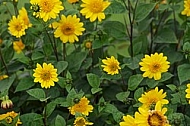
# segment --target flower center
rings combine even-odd
[[[50,1],[52,0],[41,0],[40,6],[41,10],[47,13],[48,12],[52,11],[53,7],[54,7],[54,3],[52,2]]]
[[[82,104],[78,103],[79,104],[75,104],[75,111],[77,112],[81,112],[81,113],[85,111],[87,106],[86,106]]]
[[[157,112],[153,110],[154,112],[153,113],[149,115],[148,120],[148,124],[151,126],[164,126],[164,125],[166,121],[163,116],[158,113]]]
[[[150,67],[150,71],[153,73],[155,73],[159,71],[161,67],[162,66],[158,63],[153,63]]]
[[[82,118],[80,119],[76,122],[77,126],[85,126],[85,120]]]
[[[89,7],[90,5],[90,11],[94,13],[99,13],[103,11],[103,2],[101,2],[98,0],[94,0],[90,3]]]
[[[44,71],[41,75],[42,80],[47,81],[51,79],[51,73],[48,71]]]
[[[118,68],[116,64],[113,63],[109,66],[111,71],[116,71]]]
[[[18,25],[15,25],[15,28],[17,31],[21,31],[22,27],[20,24],[16,24]]]
[[[62,33],[66,35],[70,35],[74,33],[74,29],[75,30],[73,25],[69,23],[65,24],[64,24],[61,29]]]
[[[5,118],[6,123],[11,124],[13,122],[13,118],[9,116],[10,117],[6,117],[6,120]]]

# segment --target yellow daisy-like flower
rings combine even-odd
[[[143,61],[138,64],[142,66],[140,69],[142,71],[146,71],[143,73],[143,77],[153,78],[154,76],[154,80],[160,80],[161,78],[161,73],[166,72],[167,72],[169,67],[170,67],[170,62],[167,61],[167,57],[162,55],[164,54],[162,53],[159,54],[158,53],[152,54],[150,55],[152,56],[146,55],[144,56],[146,57],[141,60]]]
[[[83,9],[79,12],[84,16],[85,16],[86,19],[90,18],[90,21],[93,22],[97,19],[101,22],[103,18],[104,20],[105,18],[104,10],[110,5],[110,2],[102,0],[82,0],[83,3],[80,5]]]
[[[187,89],[184,91],[188,94],[186,94],[186,97],[189,101],[189,105],[190,103],[190,84],[187,84]]]
[[[148,111],[142,108],[137,109],[140,111],[138,112],[136,112],[135,115],[135,123],[139,126],[171,126],[168,121],[166,116],[164,114],[166,113],[167,109],[168,108],[162,108],[162,106],[160,102],[159,101],[156,105],[154,110],[148,110]]]
[[[24,35],[25,35],[25,31],[26,27],[23,20],[19,17],[16,18],[14,15],[10,21],[9,20],[8,27],[9,25],[8,29],[12,35],[17,37],[18,38],[19,38]]]
[[[41,87],[44,88],[50,88],[50,86],[54,86],[55,85],[54,82],[58,82],[57,73],[57,69],[54,69],[54,67],[50,62],[49,64],[43,63],[43,67],[39,64],[37,64],[37,67],[34,71],[34,72],[33,76],[35,77],[34,82],[38,82],[41,83]]]
[[[39,7],[39,10],[37,7],[37,11],[40,13],[37,13],[37,17],[39,16],[41,18],[46,22],[48,22],[46,21],[53,18],[54,20],[57,17],[61,10],[65,9],[64,8],[62,5],[62,2],[59,0],[32,0],[29,2],[33,5],[31,6]]]
[[[136,125],[135,120],[132,116],[128,115],[127,116],[123,116],[123,120],[125,121],[119,123],[120,126],[137,126],[137,123]]]
[[[190,0],[184,0],[184,10],[180,13],[183,15],[190,16]]]
[[[18,53],[19,53],[25,48],[25,44],[23,43],[21,39],[18,41],[14,41],[13,44],[13,49]]]
[[[88,102],[90,102],[84,95],[84,97],[80,99],[80,101],[71,107],[68,108],[71,114],[73,115],[77,114],[75,113],[78,112],[84,115],[88,116],[90,111],[91,113],[93,109],[93,106],[88,104],[90,103]]]
[[[83,27],[83,23],[79,21],[81,20],[75,15],[73,16],[70,15],[66,17],[63,15],[62,14],[61,19],[59,22],[55,22],[52,24],[54,29],[56,29],[54,33],[54,35],[57,39],[59,36],[63,43],[64,43],[68,42],[73,43],[76,41],[80,41],[79,40],[77,36],[82,35],[82,32],[86,29],[84,28]]]
[[[105,64],[100,66],[104,68],[102,69],[106,72],[108,73],[106,74],[112,74],[110,75],[118,74],[119,73],[119,69],[121,69],[119,65],[120,64],[117,59],[114,58],[114,56],[111,56],[111,58],[107,58],[102,60],[102,62]]]
[[[41,0],[30,0],[31,7],[30,8],[32,11],[33,9],[33,17],[34,15],[37,19],[38,18],[40,14],[40,12],[39,14],[40,10],[39,1]]]
[[[9,75],[0,75],[0,80],[2,80],[9,77],[7,76]]]
[[[88,122],[84,117],[77,117],[74,122],[74,126],[82,126],[93,125],[93,123],[92,122]]]
[[[68,2],[72,4],[78,2],[80,0],[68,0]]]
[[[166,93],[167,92],[163,93],[163,89],[162,88],[159,92],[158,89],[158,87],[156,87],[156,88],[147,92],[146,92],[143,94],[142,95],[138,100],[144,105],[140,106],[145,109],[149,109],[148,110],[155,106],[157,102],[160,102],[162,105],[167,104],[170,102],[166,99],[163,99],[166,97]]]
[[[13,110],[12,112],[8,112],[5,114],[1,114],[0,117],[0,121],[6,120],[5,121],[7,122],[5,123],[11,124],[12,123],[14,118],[18,116],[18,113],[15,113]],[[18,120],[15,126],[18,126],[19,124],[23,124],[22,123],[18,117]]]
[[[27,30],[28,27],[31,27],[32,25],[29,20],[27,12],[25,8],[23,6],[21,10],[19,10],[19,14],[18,17],[21,17],[19,18],[23,20]]]

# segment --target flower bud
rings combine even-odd
[[[8,98],[10,97],[7,96],[3,97],[3,101],[1,103],[1,108],[3,109],[7,109],[12,108],[13,104],[13,102]]]

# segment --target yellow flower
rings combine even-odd
[[[18,17],[21,17],[19,18],[23,20],[27,30],[28,27],[31,27],[32,25],[29,20],[27,12],[25,8],[23,6],[21,10],[19,10],[19,14]]]
[[[57,69],[54,69],[54,67],[50,62],[49,64],[43,63],[43,67],[39,64],[37,62],[37,67],[34,71],[34,72],[33,76],[35,77],[34,82],[37,82],[41,83],[41,87],[44,88],[50,88],[50,86],[54,86],[55,85],[54,82],[58,82],[57,73]]]
[[[90,111],[91,113],[93,109],[93,106],[88,104],[90,103],[88,102],[90,102],[84,95],[84,97],[80,99],[80,101],[71,107],[68,108],[71,114],[73,115],[77,114],[75,113],[78,112],[84,115],[88,116]]]
[[[170,102],[166,99],[163,99],[166,97],[166,93],[167,92],[163,93],[163,89],[162,88],[159,92],[158,89],[158,87],[156,87],[156,88],[147,92],[146,92],[143,94],[142,95],[138,100],[144,105],[140,106],[145,109],[149,109],[148,110],[155,106],[157,102],[160,102],[163,106],[163,104],[167,104]]]
[[[54,22],[53,24],[53,28],[57,28],[56,29],[54,33],[54,35],[57,39],[59,36],[63,43],[64,43],[68,42],[73,43],[76,41],[80,41],[79,40],[77,36],[82,35],[82,31],[86,30],[85,29],[84,27],[83,29],[83,23],[79,21],[81,20],[75,16],[77,15],[72,16],[70,15],[66,17],[63,15],[62,14],[61,19],[59,22]]]
[[[127,116],[123,116],[123,118],[124,122],[120,122],[119,125],[122,126],[137,126],[137,123],[136,125],[135,120],[132,116],[128,115]]]
[[[38,7],[32,10],[37,11],[37,12],[38,13],[33,13],[34,15],[36,14],[37,18],[39,16],[41,18],[46,22],[48,22],[46,21],[53,18],[54,20],[57,17],[61,10],[65,9],[64,8],[62,5],[62,2],[59,0],[31,0],[30,3],[32,4],[32,8],[34,7]]]
[[[74,122],[74,126],[82,126],[93,125],[93,123],[92,122],[88,122],[84,117],[77,117]]]
[[[117,59],[114,58],[114,56],[111,56],[111,58],[107,58],[102,60],[102,62],[106,65],[101,65],[101,67],[105,68],[103,70],[109,74],[114,75],[114,74],[118,74],[119,73],[119,69],[121,69],[119,65],[120,64]]]
[[[91,23],[92,22],[96,20],[97,18],[99,22],[100,21],[103,21],[101,20],[106,18],[105,17],[104,11],[110,4],[110,2],[102,0],[82,0],[83,3],[80,6],[84,8],[79,12],[82,13],[83,17],[84,15],[86,19],[90,18]]]
[[[38,12],[40,12],[40,8],[39,3],[40,0],[30,0],[31,7],[30,8],[32,11],[33,9],[33,16],[39,17],[40,13]]]
[[[17,37],[18,38],[19,38],[24,35],[25,35],[25,31],[26,27],[23,20],[19,17],[16,18],[14,15],[10,21],[9,20],[8,27],[9,25],[8,29],[12,35]]]
[[[190,84],[187,84],[187,89],[184,91],[188,94],[186,94],[186,98],[188,99],[190,99]],[[190,104],[190,100],[189,100],[189,104]]]
[[[14,41],[13,44],[13,49],[18,53],[19,53],[25,48],[25,44],[21,42],[23,41],[21,39],[18,41]]]
[[[170,126],[166,116],[164,114],[166,113],[167,109],[168,108],[162,108],[162,106],[160,102],[159,101],[156,105],[154,110],[148,110],[148,111],[142,108],[137,109],[140,111],[138,112],[136,112],[135,115],[135,123],[139,126]]]
[[[184,10],[180,13],[183,15],[190,16],[190,0],[184,0]]]
[[[143,73],[143,77],[153,78],[154,76],[154,80],[160,80],[161,78],[161,73],[169,71],[168,70],[170,62],[167,61],[167,57],[162,55],[164,54],[163,53],[157,54],[159,53],[154,53],[156,54],[151,54],[151,56],[147,55],[144,56],[146,57],[141,60],[143,61],[138,64],[142,66],[140,69],[142,71],[146,71]]]
[[[80,0],[68,0],[68,2],[72,4],[78,2]]]
[[[9,124],[12,123],[14,118],[18,116],[18,113],[15,113],[13,110],[12,112],[8,112],[5,114],[1,114],[0,117],[0,121],[6,120],[4,121]],[[15,126],[18,126],[19,124],[23,124],[22,123],[18,117],[18,120]]]
[[[0,80],[2,80],[9,77],[7,76],[9,75],[0,75]]]

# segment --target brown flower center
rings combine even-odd
[[[64,25],[63,25],[61,30],[63,34],[68,35],[74,34],[74,30],[75,30],[73,25],[69,23],[68,23]]]
[[[153,112],[152,114],[149,115],[149,117],[148,117],[148,123],[150,126],[164,126],[165,123],[166,123],[166,121],[163,115],[161,115],[161,114],[155,111],[155,112]],[[154,111],[154,110],[153,110]]]
[[[80,119],[76,122],[77,126],[85,126],[85,120],[82,118]]]
[[[51,73],[48,71],[44,71],[41,75],[42,80],[46,81],[51,79]]]
[[[22,25],[21,24],[17,24],[16,26],[15,24],[15,28],[17,31],[21,31],[22,27]]]
[[[6,123],[11,124],[13,122],[13,118],[9,116],[5,118]]]
[[[51,0],[42,0],[40,4],[40,7],[42,11],[47,13],[48,12],[52,11],[53,7],[54,9],[54,4],[55,3],[51,2]]]
[[[97,0],[93,0],[90,4],[90,11],[94,13],[99,13],[103,11],[103,2],[98,1],[100,0],[95,1]]]
[[[154,63],[154,64],[150,66],[150,71],[153,73],[155,73],[159,71],[161,67],[162,66],[158,63]]]

